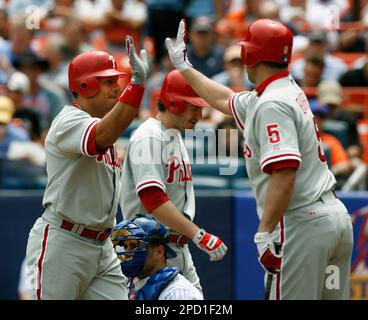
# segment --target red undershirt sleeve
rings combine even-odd
[[[169,198],[167,194],[161,189],[157,187],[152,186],[143,189],[139,191],[138,195],[146,210],[150,213],[155,209],[163,204],[169,200]]]
[[[269,164],[264,167],[263,171],[267,174],[271,174],[273,170],[274,171],[275,171],[283,169],[298,169],[300,164],[301,163],[297,160],[284,160],[282,161],[274,162]]]
[[[95,124],[94,124],[92,128],[88,138],[87,145],[88,154],[93,155],[101,155],[105,153],[108,149],[109,147],[104,148],[102,149],[98,149],[96,145],[96,132],[98,124],[98,122]]]

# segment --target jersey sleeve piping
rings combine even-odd
[[[90,153],[88,150],[88,146],[89,146],[93,143],[95,146],[95,141],[91,141],[91,140],[95,140],[95,135],[91,134],[93,131],[95,132],[94,128],[97,126],[100,120],[95,119],[90,123],[88,124],[84,132],[83,133],[81,143],[81,150],[82,154],[87,156],[92,157],[96,155],[97,153],[97,149],[96,151],[95,149],[96,153]],[[90,148],[90,150],[92,149],[94,148]]]
[[[237,112],[236,108],[234,104],[234,101],[237,94],[233,94],[228,101],[228,106],[232,113],[234,117],[236,123],[239,128],[243,131],[244,131],[244,123],[242,122],[240,117],[238,113]]]
[[[261,168],[263,172],[264,172],[265,167],[272,163],[288,160],[296,160],[299,162],[301,162],[301,158],[300,154],[289,152],[291,153],[286,153],[275,155],[270,156],[265,159],[261,162]]]
[[[164,191],[166,194],[166,187],[160,182],[156,180],[150,180],[140,183],[136,188],[136,192],[138,193],[144,189],[150,187],[157,187]]]

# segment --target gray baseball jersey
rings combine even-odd
[[[120,192],[120,184],[121,170],[116,150],[114,145],[105,150],[96,150],[94,135],[100,119],[92,117],[77,106],[67,106],[55,117],[46,139],[45,145],[47,164],[48,181],[43,200],[43,204],[46,209],[43,215],[37,220],[30,233],[27,246],[27,259],[28,275],[32,288],[32,298],[36,299],[127,299],[127,290],[123,284],[125,278],[122,274],[119,261],[113,249],[110,239],[103,241],[94,240],[79,235],[86,228],[99,232],[114,226]],[[72,231],[68,231],[61,228],[63,220],[74,225]]]
[[[123,213],[125,219],[132,219],[138,214],[147,213],[137,194],[145,188],[154,186],[159,188],[167,194],[176,207],[193,221],[195,214],[195,201],[191,169],[188,155],[179,131],[172,129],[168,130],[157,119],[149,118],[135,132],[131,138],[127,149],[126,158],[123,165],[122,184],[122,193],[121,206]]]
[[[322,143],[318,135],[318,129],[315,125],[312,113],[304,93],[288,76],[270,83],[260,97],[256,91],[237,93],[228,101],[237,124],[244,134],[244,150],[247,172],[251,182],[252,189],[257,200],[257,212],[261,218],[268,184],[269,175],[263,171],[269,164],[280,161],[289,160],[297,160],[300,164],[297,174],[294,193],[287,209],[294,209],[308,204],[318,199],[321,194],[333,189],[336,181],[332,173],[328,168],[323,152]]]
[[[112,146],[102,154],[89,154],[89,136],[100,120],[99,118],[94,118],[74,105],[65,107],[53,121],[45,142],[47,162],[48,183],[44,194],[43,205],[50,212],[62,218],[66,218],[71,221],[98,229],[111,228],[115,225],[115,218],[120,195],[120,186],[121,170],[116,149]],[[99,192],[94,192],[95,188]]]
[[[253,91],[234,94],[228,102],[238,127],[244,132],[244,149],[247,171],[256,200],[258,216],[262,216],[269,178],[268,165],[281,161],[295,161],[299,163],[294,190],[286,213],[273,233],[274,240],[283,243],[283,255],[282,270],[274,287],[273,298],[294,299],[302,298],[311,299],[328,298],[323,282],[326,268],[334,260],[341,268],[341,282],[345,286],[334,297],[347,298],[348,292],[346,287],[349,277],[347,266],[350,262],[352,243],[351,225],[347,211],[340,201],[336,199],[332,192],[336,181],[327,165],[322,146],[322,142],[305,94],[287,73],[281,73],[268,79]],[[314,242],[322,241],[322,234],[330,230],[333,222],[339,233],[328,233],[324,249],[319,251]],[[306,263],[304,252],[308,252],[310,263]],[[315,220],[320,218],[318,228]],[[338,254],[339,259],[331,259]]]
[[[121,206],[124,219],[132,219],[139,214],[148,214],[137,193],[145,188],[154,186],[159,188],[165,192],[176,207],[185,215],[192,220],[195,218],[195,199],[192,178],[192,174],[188,155],[179,131],[174,129],[166,129],[161,122],[154,118],[150,118],[139,126],[131,138],[128,146],[123,166]],[[201,289],[198,276],[196,272],[188,249],[188,245],[171,244],[169,245],[175,250],[180,251],[177,258],[168,260],[168,264],[179,267],[183,273],[197,288]],[[169,229],[171,233],[175,231]]]

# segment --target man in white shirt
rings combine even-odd
[[[168,245],[168,231],[165,226],[152,217],[147,217],[142,215],[130,220],[126,220],[121,222],[112,230],[111,237],[115,250],[121,262],[121,267],[123,272],[129,279],[129,299],[134,300],[203,300],[203,296],[197,288],[192,284],[180,273],[180,269],[176,267],[168,267],[166,263],[166,259],[175,258],[176,254]]]

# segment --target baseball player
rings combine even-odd
[[[126,153],[126,157],[123,165],[121,206],[124,219],[130,220],[140,213],[152,214],[161,222],[169,228],[169,246],[177,253],[177,257],[169,260],[167,264],[179,267],[186,278],[201,291],[200,282],[189,251],[188,243],[191,238],[199,248],[209,254],[211,261],[221,260],[226,253],[227,247],[218,237],[208,233],[192,222],[195,216],[195,200],[189,156],[182,140],[180,132],[186,129],[193,129],[202,115],[202,108],[207,105],[190,87],[180,72],[175,70],[168,73],[164,79],[158,103],[158,113],[156,118],[150,118],[140,125],[131,138]]]
[[[146,52],[141,50],[141,60],[136,54],[132,39],[128,35],[126,42],[132,73],[131,82],[120,96],[117,81],[122,72],[118,71],[113,56],[103,51],[92,51],[80,54],[69,64],[69,87],[75,98],[76,104],[65,106],[53,121],[45,142],[47,162],[48,182],[43,199],[44,213],[35,223],[30,233],[27,248],[27,256],[28,276],[31,282],[33,299],[127,299],[127,291],[123,284],[124,277],[109,237],[110,231],[114,226],[120,192],[121,167],[118,161],[118,156],[114,143],[135,117],[143,94],[148,68]]]
[[[249,26],[244,41],[240,42],[242,60],[245,65],[249,78],[257,87],[254,91],[237,93],[211,80],[192,68],[186,56],[185,39],[185,21],[180,22],[176,43],[167,37],[166,43],[172,63],[181,73],[196,92],[210,105],[226,114],[233,115],[238,126],[244,132],[244,149],[247,171],[256,200],[260,224],[254,238],[258,251],[260,263],[268,273],[277,275],[271,286],[271,299],[347,299],[349,295],[350,262],[353,244],[352,225],[345,206],[336,197],[334,190],[336,180],[327,166],[319,133],[305,95],[289,74],[288,67],[291,57],[293,37],[289,29],[280,22],[267,19],[261,19],[254,22]],[[338,269],[338,286],[326,286],[326,279],[331,266],[335,266],[334,270]],[[281,243],[282,251],[277,255],[274,244],[276,241]]]
[[[196,287],[192,284],[181,274],[179,267],[168,267],[166,263],[166,259],[174,258],[178,255],[168,246],[168,232],[165,226],[152,217],[138,216],[132,220],[123,221],[115,226],[111,234],[111,239],[118,256],[121,261],[121,267],[124,274],[129,278],[131,283],[129,293],[130,298],[135,300],[203,300],[203,296]]]

